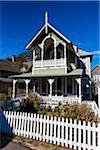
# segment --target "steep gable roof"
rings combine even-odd
[[[42,26],[42,27],[37,33],[30,41],[26,46],[26,49],[29,49],[34,41],[39,37],[42,32],[43,34],[45,31],[46,25]],[[59,36],[65,41],[68,43],[71,43],[71,41],[67,38],[59,31],[51,25],[48,23],[47,22],[47,27],[57,34]],[[46,37],[46,34],[45,35]],[[44,32],[43,32],[43,31],[44,31]]]
[[[52,25],[48,23],[48,15],[46,11],[45,16],[45,23],[36,34],[29,42],[26,46],[25,48],[27,49],[31,49],[33,45],[34,44],[41,44],[42,40],[48,35],[49,31],[51,35],[53,33],[66,43],[71,44],[72,44],[72,46],[72,48],[77,56],[80,57],[85,57],[90,56],[92,62],[92,54],[84,51],[80,51],[77,46],[73,44],[72,43],[72,42],[59,31],[53,26]],[[39,43],[38,42],[39,40]]]

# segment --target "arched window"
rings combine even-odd
[[[60,43],[57,47],[57,52],[56,50],[57,54],[57,59],[64,58],[64,46]]]
[[[54,59],[54,42],[52,38],[49,38],[45,40],[44,43],[44,47],[43,51],[44,49],[44,55],[43,57],[44,61],[46,59]]]

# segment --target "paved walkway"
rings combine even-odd
[[[27,148],[20,144],[16,143],[15,143],[11,141],[12,142],[10,142],[2,148],[0,149],[3,150],[29,150],[31,149]]]

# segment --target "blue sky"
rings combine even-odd
[[[75,44],[86,51],[92,52],[94,55],[92,65],[92,69],[95,65],[99,64],[100,66],[100,55],[99,32],[100,34],[99,27],[99,1],[67,1],[60,2],[55,1],[55,2],[51,1],[47,2],[40,1],[34,2],[36,1],[10,1],[1,2],[0,0],[0,59],[6,58],[7,57],[11,57],[13,53],[14,54],[17,55],[25,51],[25,46],[29,41],[35,34],[44,23],[44,17],[45,11],[48,11],[49,17],[49,23],[50,23],[60,31],[69,39]]]

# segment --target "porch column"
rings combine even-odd
[[[26,96],[28,96],[28,88],[29,82],[32,80],[26,79],[24,80],[26,84]]]
[[[79,98],[78,102],[81,103],[82,96],[81,89],[81,78],[76,78],[76,80],[79,86]]]
[[[17,80],[14,79],[13,82],[13,91],[12,98],[15,98],[15,85],[17,81]]]
[[[48,79],[48,81],[50,85],[50,99],[52,96],[52,85],[55,79]]]

